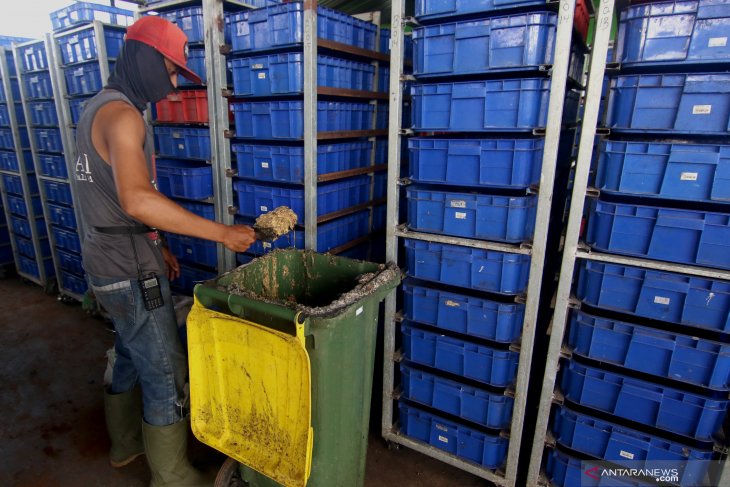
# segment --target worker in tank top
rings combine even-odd
[[[154,184],[154,150],[151,132],[142,115],[148,104],[161,100],[176,89],[178,73],[200,85],[201,79],[186,67],[188,38],[177,26],[159,17],[147,15],[128,28],[124,45],[106,87],[86,104],[77,129],[77,161],[74,173],[81,215],[85,230],[82,254],[91,289],[114,321],[116,358],[111,384],[105,392],[106,421],[111,440],[110,463],[116,467],[126,465],[144,452],[152,472],[152,486],[173,485],[210,485],[210,481],[190,465],[186,457],[187,423],[184,419],[187,400],[187,359],[178,334],[168,280],[179,276],[179,267],[173,255],[162,246],[156,229],[222,243],[233,252],[244,252],[255,240],[251,227],[240,225],[228,226],[205,219],[186,210],[157,191]],[[141,385],[142,402],[136,392]]]

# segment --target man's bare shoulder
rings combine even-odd
[[[93,123],[102,131],[108,134],[129,135],[137,134],[144,135],[144,121],[139,111],[127,103],[122,101],[113,101],[103,106],[98,112]]]

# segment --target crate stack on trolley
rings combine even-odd
[[[7,43],[4,47],[0,47],[0,75],[2,79],[2,89],[0,93],[0,175],[6,221],[8,222],[15,266],[20,276],[49,290],[55,288],[55,275],[46,226],[42,208],[42,201],[35,175],[34,162],[30,149],[31,143],[22,102],[20,82],[11,43]]]
[[[249,224],[257,217],[282,205],[292,208],[298,216],[298,225],[292,233],[272,242],[256,242],[247,253],[238,256],[239,264],[278,247],[311,248],[318,251],[374,259],[369,249],[373,236],[384,227],[385,203],[385,168],[387,153],[387,98],[383,67],[390,57],[379,51],[379,14],[370,14],[364,20],[322,7],[308,11],[302,2],[291,2],[229,16],[231,28],[233,91],[230,105],[235,119],[232,144],[235,199],[230,202],[238,222]],[[306,23],[310,15],[316,18],[316,25]]]
[[[620,10],[614,61],[607,72],[608,91],[603,133],[596,147],[591,191],[577,181],[571,205],[586,211],[587,223],[582,243],[578,243],[579,213],[571,214],[551,340],[555,341],[543,385],[541,415],[550,413],[545,453],[540,455],[545,432],[538,427],[530,475],[536,474],[541,461],[547,482],[564,487],[584,485],[585,473],[597,460],[624,467],[677,469],[667,481],[681,486],[726,485],[729,481],[725,445],[730,377],[730,176],[730,5],[728,1],[696,0],[689,1],[625,3]],[[611,479],[625,485],[642,485],[636,478]],[[561,357],[559,342],[566,323]],[[721,466],[726,477],[719,479]]]
[[[406,196],[406,211],[390,210],[389,224],[405,213],[405,221],[392,232],[403,242],[407,279],[402,288],[402,311],[394,313],[392,297],[386,305],[386,330],[383,428],[385,439],[414,448],[501,485],[515,485],[534,335],[538,322],[542,282],[556,256],[575,133],[586,49],[584,40],[590,14],[586,3],[561,2],[559,7],[541,2],[442,2],[418,0],[413,31],[412,129],[404,131],[409,155],[407,177],[398,179],[395,191]],[[389,259],[400,253],[391,242]],[[394,25],[399,10],[394,2]]]

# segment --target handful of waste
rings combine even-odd
[[[253,227],[255,231],[256,240],[267,241],[272,241],[292,231],[297,222],[297,215],[289,208],[285,206],[280,206],[269,212],[260,215],[256,220]]]

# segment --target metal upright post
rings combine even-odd
[[[207,84],[209,119],[211,131],[211,143],[214,193],[216,200],[216,218],[220,223],[229,224],[234,223],[234,215],[228,210],[234,206],[232,198],[233,192],[233,183],[231,177],[231,154],[230,141],[227,137],[229,130],[227,88],[227,65],[225,57],[224,12],[222,0],[203,0],[203,14],[206,44],[205,55],[205,63],[207,75]],[[235,253],[226,248],[222,245],[218,245],[218,273],[233,269],[236,265]]]
[[[572,284],[576,255],[594,144],[609,39],[614,6],[614,0],[603,0],[600,5],[596,23],[596,30],[590,64],[584,112],[570,209],[554,314],[552,322],[548,352],[540,399],[539,408],[526,485],[537,485],[541,466],[553,394],[568,311],[568,305]]]
[[[304,44],[303,48],[304,66],[304,183],[305,213],[304,217],[305,237],[305,248],[317,251],[317,221],[318,217],[317,202],[317,136],[318,132],[317,123],[317,0],[304,0]]]

